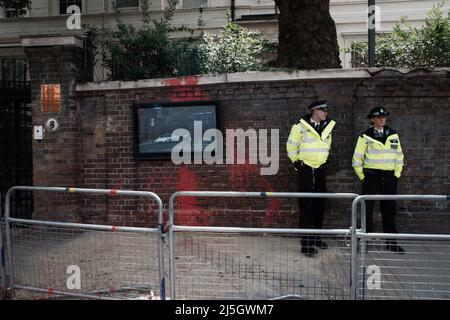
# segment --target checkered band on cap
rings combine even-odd
[[[325,103],[323,104],[321,104],[310,108],[311,111],[318,109],[327,109],[327,104]]]

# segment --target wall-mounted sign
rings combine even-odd
[[[58,121],[54,118],[49,118],[45,121],[44,126],[47,132],[53,133],[57,131],[59,127],[59,125]]]
[[[41,112],[59,112],[61,108],[61,88],[59,84],[51,84],[49,85],[41,85]]]
[[[217,102],[211,101],[194,101],[192,102],[162,103],[143,103],[134,105],[134,123],[135,135],[134,145],[135,157],[141,159],[171,159],[171,153],[174,147],[181,142],[189,140],[188,145],[192,142],[192,156],[196,152],[203,154],[203,150],[214,142],[190,139],[195,136],[195,122],[200,124],[199,130],[201,137],[209,129],[215,129],[219,128],[219,107]],[[173,130],[183,129],[187,134],[175,134]]]

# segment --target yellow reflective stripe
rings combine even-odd
[[[397,164],[404,165],[404,161],[402,160],[398,160],[394,162]]]
[[[291,139],[288,139],[287,143],[294,146],[297,146],[301,143],[296,142]]]
[[[362,158],[365,156],[363,154],[358,152],[354,152],[354,157]]]
[[[329,150],[329,148],[301,148],[300,151],[301,152],[307,153],[318,152],[328,152]]]
[[[367,164],[395,164],[397,161],[394,159],[371,159],[367,158],[365,162]]]
[[[383,154],[398,154],[398,151],[393,149],[385,149],[381,150],[375,149],[368,149],[367,152],[369,154],[374,154],[378,155]]]
[[[352,164],[352,166],[362,166],[363,162],[361,161],[353,161]]]
[[[318,141],[318,139],[314,138],[308,138],[308,133],[305,128],[304,128],[302,124],[299,124],[299,129],[300,131],[303,135],[303,143],[314,143]]]
[[[294,156],[300,153],[300,150],[294,150],[296,151],[289,152],[288,155],[289,156]]]

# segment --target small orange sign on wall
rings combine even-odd
[[[41,85],[41,112],[59,112],[61,108],[61,88],[59,84],[51,84],[49,85]]]

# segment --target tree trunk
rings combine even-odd
[[[301,69],[312,69],[341,68],[341,63],[339,57],[339,49],[337,41],[337,36],[335,24],[329,12],[329,4],[330,0],[275,0],[280,12],[279,19],[279,35],[278,66]]]

